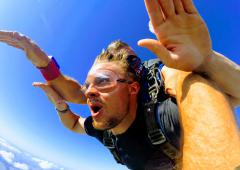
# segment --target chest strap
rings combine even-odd
[[[124,164],[121,159],[120,155],[115,145],[115,142],[114,137],[111,132],[110,132],[106,130],[103,133],[103,142],[104,146],[108,148],[114,157],[114,159],[118,162],[116,163]]]

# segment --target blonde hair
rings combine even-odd
[[[109,44],[106,50],[103,50],[101,54],[97,56],[94,62],[94,65],[98,63],[105,62],[115,62],[119,64],[129,76],[134,78],[134,80],[139,80],[138,75],[137,77],[136,70],[131,66],[133,66],[132,61],[137,60],[138,62],[139,60],[141,65],[141,61],[137,56],[130,46],[129,46],[125,43],[119,40],[116,40]]]

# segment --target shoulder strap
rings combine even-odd
[[[103,133],[103,142],[104,146],[108,148],[114,157],[114,159],[118,162],[116,163],[125,164],[122,161],[118,151],[117,150],[116,145],[115,147],[115,142],[113,138],[113,136],[110,131],[105,130]]]
[[[160,147],[160,148],[164,154],[168,156],[170,159],[174,160],[179,157],[179,153],[178,149],[168,142],[164,134],[158,124],[155,116],[156,110],[156,103],[152,102],[148,102],[150,103],[146,103],[144,107],[144,112],[146,124],[147,131],[148,133],[148,137],[152,145]]]
[[[156,110],[156,106],[159,102],[163,101],[165,97],[160,93],[162,93],[161,88],[165,88],[163,86],[163,82],[161,78],[161,74],[160,72],[161,66],[163,66],[160,60],[158,59],[155,59],[144,62],[144,65],[147,71],[146,80],[148,84],[147,86],[149,98],[150,99],[148,102],[144,103],[144,114],[146,122],[146,126],[148,134],[149,139],[153,146],[159,146],[164,153],[165,154],[170,158],[174,160],[175,159],[177,158],[179,152],[178,151],[175,147],[168,142],[164,134],[158,124],[155,116]]]

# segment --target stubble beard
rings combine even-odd
[[[124,118],[126,117],[129,112],[129,104],[128,102],[126,110],[124,114],[120,114],[120,115],[124,115],[124,116],[120,118],[118,117],[114,118],[114,117],[109,118],[106,120],[101,121],[97,121],[93,119],[93,123],[92,123],[94,128],[100,130],[109,130],[114,128],[121,123]]]
[[[93,126],[95,129],[102,130],[109,130],[117,126],[121,121],[119,119],[115,118],[110,118],[109,120],[103,121],[100,122],[93,119]]]

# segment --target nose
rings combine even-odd
[[[94,97],[98,97],[99,96],[99,92],[92,84],[86,89],[85,94],[85,96],[88,98]]]

